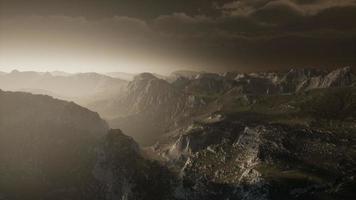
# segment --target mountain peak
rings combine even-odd
[[[14,69],[16,70],[13,70],[9,73],[12,74],[21,73],[19,72],[21,71]]]
[[[134,81],[140,80],[144,80],[159,79],[151,73],[146,72],[144,73],[139,74],[134,77]]]
[[[214,73],[202,73],[198,74],[195,78],[196,79],[221,79],[221,78],[218,74]]]
[[[106,145],[107,147],[116,149],[119,152],[124,153],[139,154],[140,150],[139,149],[139,145],[130,137],[126,135],[119,129],[110,129],[106,137]]]

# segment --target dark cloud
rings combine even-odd
[[[313,15],[325,9],[335,7],[339,7],[356,6],[356,0],[235,0],[237,1],[232,1],[224,4],[219,8],[222,12],[228,15],[248,15],[253,14],[262,10],[269,9],[277,9],[278,11],[282,11],[286,10],[293,11],[305,15]]]
[[[224,1],[204,0],[189,1],[185,0],[158,0],[154,2],[147,0],[119,0],[115,1],[81,0],[66,1],[52,0],[35,0],[31,1],[7,0],[0,0],[1,4],[0,41],[9,45],[29,41],[43,42],[45,37],[51,42],[64,48],[73,46],[73,40],[77,45],[78,51],[91,51],[90,55],[97,55],[98,59],[107,59],[115,61],[115,54],[122,59],[146,62],[148,67],[151,61],[156,64],[162,60],[161,67],[154,68],[162,71],[165,65],[168,71],[182,67],[194,67],[198,70],[241,70],[287,68],[291,66],[309,66],[332,67],[338,65],[356,65],[356,0],[228,0]],[[100,54],[95,54],[96,51],[107,52],[104,56]],[[36,45],[41,49],[45,45]]]
[[[302,10],[295,4],[291,2],[287,1],[271,1],[262,7],[251,13],[251,17],[255,17],[256,18],[260,21],[276,25],[289,23],[300,20],[303,16],[303,10]]]
[[[115,15],[147,19],[151,18],[155,18],[161,15],[170,15],[168,14],[183,12],[189,15],[203,14],[210,15],[216,15],[220,12],[214,8],[231,0],[193,0],[154,0],[156,1],[148,0],[0,0],[2,15],[22,15],[26,14],[39,15],[56,15],[83,16],[89,18],[103,18],[117,16]]]

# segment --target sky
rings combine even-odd
[[[218,72],[229,71],[261,71],[285,69],[293,67],[307,67],[330,68],[347,66],[356,67],[356,0],[153,0],[0,0],[0,71],[10,71],[14,69],[40,71],[51,71],[58,70],[70,72],[110,72],[119,71],[135,73],[145,71],[166,74],[176,70],[193,70]]]

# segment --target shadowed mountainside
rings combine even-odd
[[[26,200],[43,199],[54,200],[73,199],[100,200],[121,198],[136,199],[167,199],[172,193],[171,182],[175,179],[168,170],[154,161],[149,161],[144,158],[138,145],[133,139],[125,135],[119,130],[108,130],[108,126],[97,114],[90,111],[73,103],[54,99],[48,96],[31,94],[19,92],[0,92],[0,199],[13,200]],[[154,178],[155,184],[150,183]]]

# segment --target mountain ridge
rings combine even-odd
[[[353,84],[353,76],[348,67],[330,72],[315,72],[293,70],[286,74],[274,73],[228,74],[201,74],[192,78],[180,78],[170,82],[148,73],[138,75],[120,93],[101,103],[119,116],[116,126],[124,129],[112,129],[95,113],[74,103],[55,99],[48,96],[17,92],[0,91],[0,169],[0,197],[11,200],[55,199],[83,199],[94,200],[137,199],[188,200],[223,199],[238,200],[313,199],[317,200],[332,199],[353,199],[356,195],[354,191],[356,158],[355,144],[356,118],[356,90]],[[311,86],[297,90],[299,84]],[[315,79],[318,84],[303,83]],[[113,121],[108,121],[112,128]]]
[[[248,74],[240,73],[227,73],[223,74],[205,73],[199,73],[189,78],[182,76],[175,79],[161,79],[150,73],[145,73],[137,75],[128,84],[122,93],[113,98],[101,101],[94,102],[88,105],[89,108],[98,112],[107,119],[110,125],[115,128],[122,128],[127,134],[132,135],[141,142],[144,140],[138,139],[137,135],[148,134],[143,132],[152,132],[155,136],[160,135],[168,130],[173,129],[183,123],[190,123],[196,117],[219,110],[222,104],[222,102],[239,97],[248,98],[252,96],[267,95],[288,95],[320,88],[326,88],[350,86],[353,82],[351,68],[346,67],[327,72],[329,71],[310,69],[292,69],[284,73],[269,72],[267,73],[252,73]],[[141,130],[133,124],[146,124],[144,130]]]

